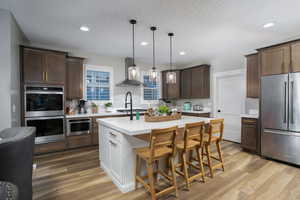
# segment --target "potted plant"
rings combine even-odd
[[[111,112],[110,108],[112,107],[112,103],[110,102],[104,104],[105,108],[106,113],[107,112]]]
[[[163,116],[167,116],[168,115],[170,111],[168,106],[162,105],[163,106],[159,106],[157,111],[158,111],[159,114]]]
[[[93,101],[91,104],[92,113],[94,113],[92,114],[98,113],[98,108],[97,103],[96,105]]]

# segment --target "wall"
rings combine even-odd
[[[111,67],[113,68],[113,79],[114,85],[124,80],[125,78],[125,61],[123,57],[113,57],[100,55],[76,49],[60,47],[51,45],[32,42],[30,45],[36,47],[44,48],[48,49],[59,50],[68,52],[72,56],[76,56],[85,58],[85,64],[91,65]],[[113,102],[113,107],[124,107],[125,94],[128,90],[133,92],[133,101],[134,105],[132,106],[138,107],[145,102],[142,102],[141,91],[141,87],[134,88],[130,88],[114,87]],[[141,71],[145,70],[147,71],[151,69],[151,64],[141,63],[137,61],[137,66],[139,66]],[[157,70],[163,70],[168,69],[168,66],[159,66]],[[141,105],[144,107],[147,105]],[[103,104],[100,105],[103,107]],[[130,54],[130,48],[129,51]],[[151,56],[153,55],[148,55]]]
[[[19,68],[20,70],[19,61],[19,45],[24,44],[28,41],[25,36],[20,29],[14,18],[9,11],[0,9],[0,42],[1,46],[0,51],[0,85],[1,101],[0,108],[1,112],[0,117],[0,130],[10,127],[20,126],[20,79]]]

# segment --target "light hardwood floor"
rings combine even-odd
[[[192,183],[191,188],[189,192],[183,189],[179,189],[179,199],[197,200],[199,199],[214,200],[218,199],[227,200],[251,200],[255,199],[270,200],[285,200],[289,199],[294,200],[300,199],[300,168],[298,168],[272,161],[263,159],[258,156],[247,153],[242,151],[237,143],[223,142],[222,146],[225,163],[225,173],[217,169],[215,179],[206,178],[206,183],[196,182]],[[82,149],[39,156],[35,157],[37,168],[34,172],[34,178],[33,182],[34,190],[34,200],[41,200],[52,199],[59,200],[141,200],[150,199],[150,196],[142,188],[126,194],[122,194],[105,174],[103,170],[99,168],[99,160],[97,147],[90,147]],[[176,199],[172,195],[159,198],[161,199]]]

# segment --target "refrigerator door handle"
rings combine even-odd
[[[291,107],[290,111],[291,113],[290,112],[291,118],[291,124],[294,124],[294,112],[293,114],[294,108],[294,81],[291,81],[291,92],[290,90],[291,98]]]
[[[284,85],[284,118],[283,123],[287,123],[287,115],[286,117],[287,113],[286,107],[287,103],[287,100],[286,102],[287,96],[287,83],[285,80]]]

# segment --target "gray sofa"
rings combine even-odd
[[[13,184],[6,182],[1,182],[0,180],[0,200],[18,200],[18,191],[17,187]]]
[[[33,156],[35,133],[36,129],[33,127],[23,127],[21,128],[12,128],[6,129],[0,132],[0,180],[1,181],[11,182],[17,186],[19,194],[19,199],[24,200],[32,200],[32,172]]]

